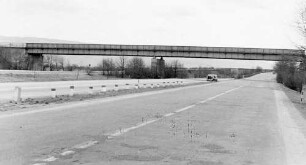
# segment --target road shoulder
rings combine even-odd
[[[278,111],[280,130],[283,137],[286,153],[287,165],[303,165],[306,161],[306,156],[305,158],[306,150],[306,142],[305,137],[306,129],[306,122],[302,115],[301,110],[302,106],[297,106],[296,96],[293,92],[284,88],[280,90],[274,90],[275,98]]]

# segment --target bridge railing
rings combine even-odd
[[[24,43],[12,43],[4,42],[0,42],[0,47],[7,48],[25,48],[26,46],[26,44]]]

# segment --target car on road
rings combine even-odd
[[[216,81],[217,83],[218,79],[218,78],[216,74],[208,74],[207,77],[207,81]]]

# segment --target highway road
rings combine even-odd
[[[59,165],[82,164],[90,165],[107,164],[132,164],[152,164],[228,165],[301,165],[306,163],[306,143],[304,138],[306,131],[306,123],[281,89],[274,81],[275,76],[270,73],[264,73],[248,79],[227,81],[222,82],[155,91],[73,103],[69,103],[53,107],[28,110],[20,110],[12,112],[4,112],[0,114],[0,164],[7,165],[11,164],[34,165]]]

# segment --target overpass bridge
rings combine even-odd
[[[72,44],[50,43],[25,43],[21,48],[25,50],[26,54],[30,57],[30,65],[29,69],[34,70],[42,70],[43,60],[43,55],[72,55],[105,56],[128,56],[149,57],[153,57],[152,64],[156,62],[156,66],[163,65],[164,62],[162,58],[165,57],[188,58],[201,58],[224,59],[249,60],[281,61],[284,56],[288,56],[293,57],[299,59],[304,55],[304,51],[293,49],[275,49],[253,48],[222,47],[208,47],[186,46],[172,46],[150,45],[119,45],[97,44]],[[161,59],[156,59],[156,57],[161,57]]]

